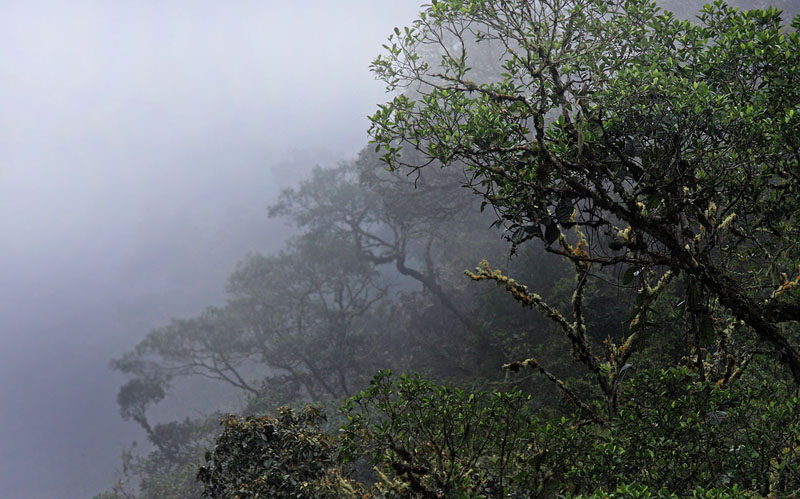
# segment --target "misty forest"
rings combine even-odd
[[[268,215],[291,226],[292,234],[279,250],[243,254],[227,281],[224,300],[195,315],[179,315],[142,335],[136,346],[111,360],[111,370],[124,376],[116,401],[122,419],[142,429],[143,438],[122,451],[114,477],[96,498],[212,498],[794,497],[800,493],[800,43],[798,7],[794,1],[695,2],[632,0],[439,0],[424,6],[410,26],[394,29],[369,70],[386,88],[385,99],[375,103],[360,153],[335,165],[317,166],[268,202]]]

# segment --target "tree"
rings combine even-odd
[[[331,234],[316,233],[311,237],[299,237],[293,240],[286,251],[274,256],[249,255],[229,278],[227,305],[220,307],[210,307],[198,317],[178,320],[153,331],[131,352],[112,362],[112,367],[135,377],[120,389],[118,400],[122,415],[139,423],[152,439],[154,432],[146,416],[147,408],[164,398],[165,390],[178,378],[203,377],[222,382],[252,397],[279,397],[283,403],[299,399],[315,400],[332,399],[351,395],[353,383],[358,383],[383,364],[373,345],[376,332],[367,327],[366,316],[374,305],[385,298],[386,289],[370,264],[358,258],[347,243]]]
[[[134,377],[119,389],[118,402],[123,418],[135,420],[146,432],[148,440],[156,449],[144,455],[126,454],[123,458],[122,478],[113,491],[120,497],[200,497],[202,487],[195,480],[195,472],[205,450],[211,443],[218,414],[202,419],[152,424],[147,412],[165,397],[167,391],[180,379],[200,377],[218,381],[248,396],[252,403],[250,410],[304,400],[330,400],[349,396],[375,371],[386,364],[386,352],[375,342],[383,330],[374,326],[377,321],[368,317],[385,297],[386,288],[370,263],[360,258],[347,241],[329,232],[318,231],[313,234],[296,237],[276,256],[248,255],[229,278],[227,303],[220,307],[211,307],[195,318],[174,320],[168,325],[150,332],[131,352],[112,362],[112,367]],[[134,485],[139,494],[129,491]]]
[[[460,271],[478,256],[502,257],[508,252],[505,244],[484,227],[490,222],[477,209],[474,196],[458,188],[464,176],[442,168],[414,177],[378,169],[377,157],[365,151],[358,160],[332,169],[317,169],[294,189],[285,191],[272,214],[289,216],[302,231],[275,255],[248,254],[228,278],[228,301],[191,318],[178,319],[149,333],[132,351],[111,363],[114,368],[132,376],[117,396],[122,416],[141,425],[156,450],[143,456],[131,455],[123,477],[136,484],[144,497],[157,496],[187,480],[186,470],[197,463],[204,444],[186,438],[190,422],[153,423],[154,409],[170,392],[197,390],[197,378],[206,378],[247,398],[246,414],[262,413],[284,404],[312,401],[324,403],[356,393],[378,369],[421,369],[438,378],[468,375],[476,381],[486,366],[496,373],[498,365],[510,359],[505,337],[496,333],[499,328],[515,338],[513,348],[541,340],[539,317],[515,313],[515,304],[500,294],[489,295],[465,281]],[[530,275],[538,274],[551,284],[563,270],[533,258],[524,250],[515,262]],[[209,436],[207,421],[192,421],[198,435]],[[219,409],[214,396],[205,395],[207,402],[200,410]]]
[[[331,230],[351,240],[360,257],[376,265],[392,264],[398,273],[418,282],[451,312],[459,322],[471,329],[477,329],[477,325],[453,302],[453,298],[443,288],[441,274],[434,261],[439,261],[447,239],[452,236],[458,222],[462,221],[474,204],[472,200],[460,194],[457,188],[463,180],[462,175],[442,174],[417,175],[411,178],[392,172],[380,171],[375,156],[363,150],[358,160],[332,169],[315,169],[310,176],[296,188],[284,190],[278,203],[271,207],[271,215],[290,215],[298,226],[308,231]]]
[[[472,278],[496,280],[525,304],[553,319],[571,343],[574,357],[586,365],[609,400],[609,411],[615,411],[618,381],[639,341],[647,334],[650,311],[673,278],[681,287],[687,361],[703,375],[726,382],[747,362],[751,353],[738,350],[750,336],[757,338],[757,349],[775,356],[800,383],[800,351],[795,343],[800,312],[800,206],[797,199],[800,177],[800,34],[785,32],[777,9],[740,12],[719,1],[701,11],[698,24],[680,20],[646,0],[465,1],[436,0],[409,29],[397,31],[372,69],[390,90],[413,89],[395,96],[372,117],[371,135],[390,167],[424,169],[429,161],[465,164],[470,184],[494,208],[515,246],[534,238],[543,241],[546,250],[571,261],[576,271],[571,320],[517,282],[483,264]],[[582,303],[587,281],[611,269],[619,269],[620,285],[637,289],[637,303],[621,341],[605,343],[600,354],[587,338]],[[483,50],[480,71],[473,70],[473,52],[486,44],[500,55],[487,70]],[[423,160],[407,162],[404,149],[415,149]],[[534,358],[509,367],[531,366],[548,373]]]
[[[343,428],[342,457],[346,462],[367,454],[383,482],[381,488],[394,493],[388,497],[513,497],[543,496],[552,482],[552,474],[542,464],[542,456],[548,451],[555,459],[568,457],[557,449],[547,449],[547,436],[528,406],[530,398],[518,391],[493,393],[485,392],[468,393],[457,388],[435,385],[415,375],[404,375],[394,379],[390,372],[380,372],[372,381],[369,388],[348,400],[341,410],[349,420]]]
[[[459,276],[466,263],[485,253],[500,255],[506,250],[489,231],[475,231],[476,226],[489,224],[476,208],[475,200],[459,189],[464,175],[450,170],[434,170],[409,177],[399,172],[385,171],[373,151],[363,150],[357,160],[329,169],[317,168],[295,188],[285,190],[270,211],[273,216],[288,216],[310,237],[321,232],[333,233],[351,244],[358,257],[374,267],[393,283],[402,296],[395,296],[395,312],[404,316],[399,334],[414,337],[403,342],[403,350],[417,352],[416,365],[429,367],[435,364],[441,366],[440,372],[471,373],[477,364],[467,352],[475,347],[474,340],[486,332],[471,312],[477,305]],[[421,294],[409,285],[421,286]]]
[[[344,397],[352,393],[351,383],[365,376],[379,360],[372,348],[379,331],[371,330],[365,321],[373,306],[382,301],[386,295],[386,286],[371,264],[360,259],[350,242],[331,232],[319,231],[298,237],[293,253],[284,253],[277,257],[258,257],[241,266],[230,278],[229,292],[233,297],[231,303],[241,307],[257,337],[257,347],[262,363],[286,372],[299,383],[312,399]]]
[[[206,454],[206,464],[199,469],[197,476],[202,483],[204,496],[215,498],[322,498],[367,497],[360,490],[360,486],[344,477],[338,467],[333,439],[319,428],[325,417],[316,409],[307,406],[302,412],[295,412],[286,407],[281,407],[278,417],[239,417],[230,415],[223,419],[224,430],[218,439],[213,451]]]

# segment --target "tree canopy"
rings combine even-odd
[[[514,245],[532,239],[542,239],[547,251],[560,255],[577,265],[576,298],[596,268],[628,265],[620,283],[638,288],[641,310],[677,275],[683,286],[687,348],[700,368],[707,360],[702,351],[705,336],[718,339],[717,354],[728,355],[731,334],[754,334],[800,382],[800,353],[796,344],[796,323],[800,318],[800,222],[797,198],[800,180],[800,34],[785,31],[778,9],[739,11],[719,1],[705,7],[694,22],[680,20],[648,1],[557,0],[543,1],[435,1],[410,28],[398,30],[372,68],[392,92],[405,88],[372,117],[371,135],[391,167],[425,168],[429,160],[466,165],[470,184],[494,208]],[[605,364],[588,351],[577,301],[574,323],[563,325],[578,357],[596,373],[607,391],[611,382],[603,370],[619,373],[647,318],[635,313],[626,341],[608,347]],[[424,160],[408,163],[399,152],[412,147]],[[485,61],[486,45],[500,57]],[[481,278],[498,279],[485,269]]]

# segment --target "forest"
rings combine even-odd
[[[794,497],[800,493],[800,33],[800,17],[791,1],[773,8],[753,1],[733,8],[720,0],[692,12],[671,13],[682,5],[641,0],[439,0],[425,6],[412,26],[396,29],[370,68],[388,92],[370,119],[370,141],[356,157],[335,167],[318,168],[271,203],[269,215],[289,221],[296,231],[279,253],[245,255],[228,279],[225,303],[150,331],[133,349],[110,364],[129,379],[117,392],[120,415],[143,428],[148,441],[123,453],[117,480],[95,498],[215,498]],[[171,392],[213,389],[193,396],[211,411],[200,417],[172,416],[160,406]]]

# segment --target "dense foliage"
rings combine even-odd
[[[205,455],[208,464],[198,470],[198,479],[203,482],[205,494],[214,497],[238,498],[259,497],[341,497],[340,493],[355,493],[354,487],[333,470],[335,464],[333,439],[319,429],[321,414],[315,409],[308,407],[298,414],[285,407],[280,409],[278,418],[264,417],[243,418],[230,415],[223,420],[224,430],[217,440],[213,453]]]
[[[105,497],[730,497],[789,496],[800,493],[800,202],[800,36],[782,21],[778,9],[740,11],[718,1],[687,22],[645,0],[440,0],[429,5],[410,28],[397,30],[372,68],[396,96],[372,117],[373,145],[348,164],[316,170],[295,188],[286,190],[270,212],[293,221],[299,232],[278,255],[248,255],[229,279],[227,303],[154,331],[112,366],[132,377],[119,393],[120,414],[143,427],[153,448],[148,455],[126,454],[123,478]],[[199,377],[214,379],[249,397],[241,416],[219,417],[154,425],[151,412],[179,383]],[[494,290],[473,281],[494,281]]]
[[[579,419],[549,417],[532,413],[528,396],[518,392],[470,392],[429,382],[414,376],[395,377],[381,372],[363,392],[349,400],[341,411],[348,417],[341,436],[336,440],[321,431],[315,423],[320,414],[308,408],[300,418],[284,407],[279,418],[226,418],[212,458],[199,474],[210,497],[546,497],[568,492],[572,494],[599,494],[599,490],[617,491],[619,497],[716,497],[788,494],[800,488],[800,402],[790,384],[770,381],[748,384],[737,382],[724,387],[701,381],[685,367],[666,370],[647,370],[633,377],[624,392],[619,414],[607,426],[587,425]],[[354,475],[370,483],[369,488],[354,480]],[[361,473],[354,473],[353,463],[361,465]]]
[[[567,0],[554,2],[441,1],[433,4],[411,28],[400,34],[373,66],[390,89],[413,86],[415,93],[398,95],[373,117],[372,133],[388,164],[419,170],[427,159],[466,163],[469,184],[495,209],[515,245],[531,239],[542,239],[547,250],[573,262],[576,269],[574,324],[570,324],[535,297],[523,300],[561,324],[577,358],[593,372],[613,411],[614,382],[646,328],[647,308],[675,276],[683,281],[686,351],[700,368],[707,362],[708,338],[720,340],[723,355],[736,355],[727,348],[731,336],[754,335],[800,380],[800,355],[784,325],[800,320],[800,232],[797,203],[800,168],[797,146],[800,141],[800,35],[783,32],[778,10],[740,12],[719,2],[704,8],[697,25],[662,12],[648,1],[603,2]],[[623,341],[608,344],[606,355],[597,357],[586,340],[580,302],[593,267],[629,266],[621,283],[636,286],[641,300]],[[500,49],[500,56],[472,71],[477,46],[484,44]],[[408,162],[399,153],[404,146],[421,152],[422,162]],[[475,277],[498,280],[488,270]],[[562,232],[570,227],[578,234],[571,238]],[[433,49],[440,58],[424,57]]]

